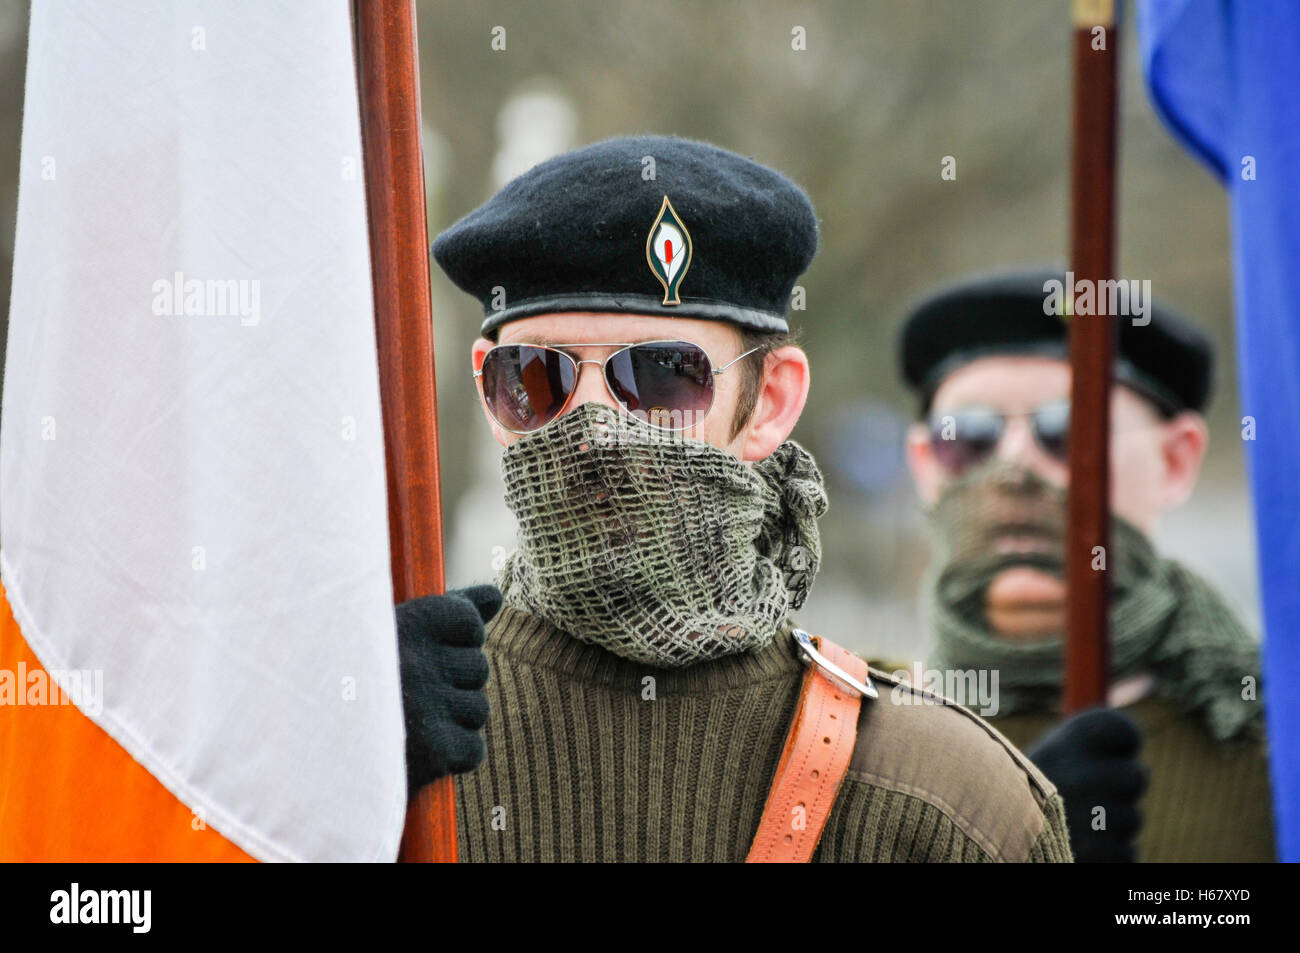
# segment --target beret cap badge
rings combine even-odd
[[[650,269],[664,289],[663,306],[680,305],[679,287],[691,263],[693,247],[689,233],[666,194],[659,212],[648,234],[646,244],[646,256]]]

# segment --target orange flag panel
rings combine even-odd
[[[251,862],[255,859],[197,819],[192,812],[112,738],[73,704],[49,704],[48,693],[43,705],[0,703],[0,862],[157,861]],[[26,643],[0,585],[0,669],[16,679],[20,670],[46,678],[42,665]],[[25,693],[26,685],[14,685],[16,693]]]

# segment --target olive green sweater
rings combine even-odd
[[[1266,862],[1275,860],[1275,853],[1267,757],[1264,743],[1252,741],[1233,749],[1215,741],[1198,719],[1181,714],[1169,702],[1151,695],[1124,709],[1142,728],[1144,739],[1141,757],[1149,772],[1149,785],[1140,806],[1144,822],[1138,840],[1138,860],[1145,862]],[[1024,713],[993,719],[994,726],[1016,744],[1029,747],[1061,719],[1049,713]]]
[[[477,771],[456,778],[460,851],[464,861],[742,861],[751,846],[796,703],[804,670],[786,637],[760,650],[668,671],[629,661],[577,640],[508,605],[488,625],[490,719],[486,731],[488,758]],[[896,686],[875,672],[882,698],[864,703],[854,758],[814,859],[821,861],[1067,861],[1071,859],[1060,797],[1040,773],[975,715],[953,706],[920,703],[921,692]]]

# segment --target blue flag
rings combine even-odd
[[[1255,507],[1264,620],[1263,675],[1267,686],[1266,711],[1280,860],[1300,861],[1300,685],[1300,306],[1300,296],[1288,287],[1290,280],[1300,281],[1300,3],[1217,0],[1147,0],[1137,8],[1143,70],[1155,108],[1182,143],[1212,168],[1227,188],[1231,202],[1237,344],[1245,444]]]

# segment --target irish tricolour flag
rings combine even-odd
[[[355,68],[348,0],[113,1],[33,4],[22,144],[20,196],[0,444],[0,860],[212,859],[391,860],[396,856],[406,802],[401,711],[389,568],[384,465]]]

